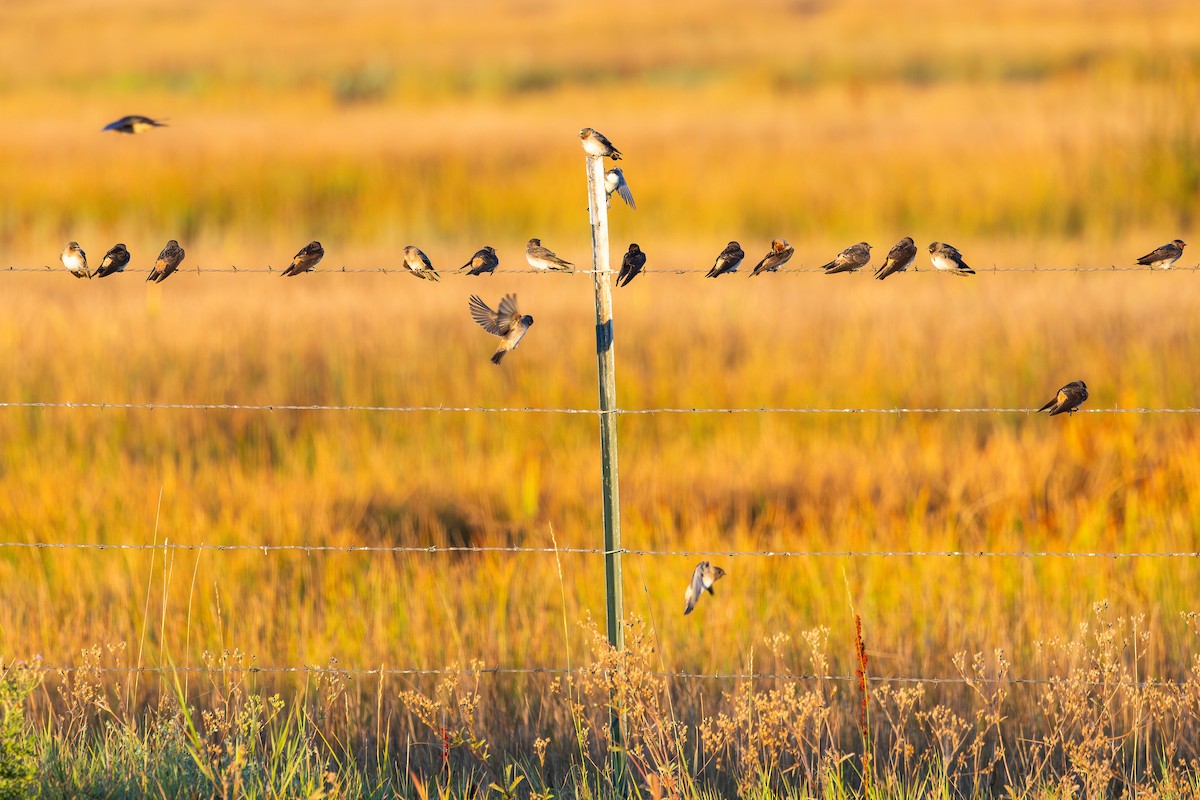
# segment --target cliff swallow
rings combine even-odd
[[[469,300],[469,308],[472,318],[490,334],[500,337],[501,341],[491,360],[493,364],[499,365],[507,352],[515,349],[534,321],[532,316],[520,314],[516,305],[517,299],[515,294],[504,295],[500,302],[498,311],[492,311],[478,295],[472,295]]]
[[[494,248],[490,246],[485,246],[474,254],[470,261],[463,265],[459,270],[470,268],[468,275],[473,276],[477,276],[485,273],[492,274],[498,265],[498,257]]]
[[[1169,269],[1181,256],[1186,243],[1179,239],[1174,240],[1160,247],[1137,260],[1137,264],[1162,269]]]
[[[1062,413],[1074,413],[1088,398],[1088,392],[1085,382],[1081,380],[1077,380],[1064,385],[1057,393],[1055,397],[1037,411],[1040,412],[1051,408],[1049,416],[1053,416]]]
[[[940,271],[945,271],[958,275],[976,274],[963,260],[961,252],[949,244],[938,242],[932,242],[928,248],[933,266]]]
[[[712,268],[706,273],[706,277],[713,278],[723,274],[735,272],[744,258],[744,252],[737,241],[731,241],[717,257]]]
[[[707,591],[715,596],[712,588],[714,583],[726,574],[722,568],[712,565],[707,561],[702,561],[696,567],[692,575],[691,580],[685,592],[685,605],[684,616],[691,613],[703,592]]]
[[[860,242],[845,249],[832,261],[822,266],[826,274],[833,274],[845,272],[850,273],[857,271],[869,263],[871,246],[865,242]]]
[[[534,268],[540,270],[549,270],[572,271],[574,264],[557,256],[554,252],[543,246],[539,238],[531,238],[527,244],[526,257],[529,264]]]
[[[631,243],[626,254],[624,255],[621,269],[616,282],[619,288],[629,284],[643,269],[646,262],[646,256],[641,250],[638,244]]]
[[[605,174],[605,187],[608,206],[611,206],[611,197],[615,191],[629,207],[636,211],[636,204],[621,168],[615,167],[608,170]]]
[[[282,276],[295,276],[309,271],[318,264],[326,253],[319,241],[312,241],[299,250],[288,267],[282,272]]]
[[[88,268],[86,252],[74,241],[70,241],[60,255],[60,259],[65,268],[78,278],[92,278],[91,273]]]
[[[752,277],[764,272],[774,272],[794,255],[794,250],[787,241],[781,238],[772,240],[771,250],[754,268],[751,274]]]
[[[123,272],[131,259],[131,255],[123,243],[118,243],[108,250],[103,258],[100,266],[95,273],[97,277],[102,278],[116,273]]]
[[[147,282],[162,282],[179,267],[185,256],[185,251],[181,248],[176,240],[171,239],[159,254],[154,267],[147,278]]]
[[[917,252],[914,241],[911,237],[904,237],[890,250],[883,264],[875,274],[876,279],[883,280],[895,273],[906,271],[913,263]]]
[[[589,127],[585,127],[579,134],[583,149],[591,156],[606,156],[614,160],[620,160],[622,156],[619,150],[602,134]]]
[[[166,123],[142,115],[130,115],[117,120],[106,125],[102,130],[106,132],[110,130],[128,134],[139,134],[150,130],[154,127],[166,127]]]
[[[404,266],[414,275],[420,278],[436,282],[440,280],[427,255],[417,247],[409,245],[404,247]]]

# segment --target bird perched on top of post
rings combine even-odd
[[[108,124],[101,130],[106,131],[110,130],[128,134],[139,134],[150,130],[155,127],[167,127],[166,123],[141,115],[129,115]]]
[[[589,127],[584,127],[579,134],[583,149],[590,155],[610,158],[614,160],[620,160],[622,156],[621,152],[601,133]]]

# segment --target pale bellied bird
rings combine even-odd
[[[404,248],[404,266],[414,275],[425,280],[439,281],[439,277],[428,256],[417,247],[409,245]]]
[[[537,238],[532,238],[528,241],[526,253],[527,261],[534,269],[543,270],[573,271],[574,264],[559,257],[552,251],[541,244],[541,240]]]
[[[579,134],[581,144],[586,153],[595,156],[608,157],[614,160],[620,160],[622,156],[621,152],[601,133],[589,127],[584,127]]]
[[[713,267],[706,273],[706,277],[714,278],[724,274],[736,272],[745,255],[743,250],[737,241],[730,241],[715,260]]]
[[[155,127],[167,127],[166,123],[141,115],[128,115],[108,124],[101,130],[106,131],[110,130],[128,134],[139,134],[150,130]]]
[[[631,209],[636,210],[636,204],[622,169],[614,166],[605,173],[605,181],[606,201],[611,207],[611,196],[616,192]]]
[[[324,249],[320,242],[314,240],[299,250],[288,267],[282,272],[282,276],[296,276],[311,270],[321,261],[325,254]]]
[[[1182,255],[1186,243],[1178,238],[1169,243],[1165,244],[1137,260],[1138,264],[1160,269],[1169,269]]]
[[[712,565],[707,561],[702,561],[695,567],[689,584],[685,592],[685,604],[684,615],[690,614],[693,610],[701,595],[706,591],[715,596],[712,585],[726,574],[722,568]]]
[[[60,254],[60,260],[66,269],[77,278],[91,278],[92,276],[87,264],[87,255],[77,242],[71,240]]]
[[[941,271],[957,275],[966,275],[975,274],[974,270],[966,264],[960,251],[951,245],[940,242],[934,242],[929,245],[928,251],[930,254],[932,266]]]
[[[502,339],[491,359],[493,364],[499,365],[507,352],[516,348],[534,321],[532,316],[520,314],[517,308],[517,298],[514,293],[503,297],[496,312],[490,309],[478,295],[472,295],[469,300],[469,310],[472,317],[485,331]]]

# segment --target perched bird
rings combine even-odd
[[[554,252],[543,246],[539,238],[531,238],[527,244],[526,257],[529,264],[537,270],[551,270],[572,271],[574,264],[558,257]]]
[[[322,259],[325,254],[324,249],[319,241],[314,240],[300,249],[294,257],[289,267],[282,272],[282,276],[295,276],[312,270]]]
[[[615,167],[608,170],[605,174],[605,186],[607,203],[611,207],[611,197],[615,191],[629,207],[636,211],[636,204],[621,168]]]
[[[478,295],[472,295],[469,300],[469,308],[472,318],[490,334],[501,337],[501,341],[491,360],[493,364],[499,365],[507,352],[515,349],[534,321],[532,316],[520,314],[516,306],[517,298],[515,294],[504,295],[500,302],[498,311],[491,310]]]
[[[70,241],[60,255],[60,259],[65,268],[71,272],[76,278],[92,277],[87,264],[87,257],[85,252],[76,241]]]
[[[179,267],[185,256],[185,250],[181,248],[176,240],[171,239],[159,254],[154,267],[147,278],[147,282],[162,282]]]
[[[629,284],[643,269],[646,262],[646,256],[641,250],[638,244],[632,242],[623,258],[622,266],[617,279],[617,286],[622,287]]]
[[[1181,257],[1186,243],[1179,239],[1174,240],[1160,247],[1137,260],[1137,264],[1150,266],[1151,268],[1168,269]]]
[[[1039,409],[1038,412],[1050,409],[1049,417],[1062,413],[1074,413],[1088,398],[1088,392],[1085,382],[1080,379],[1066,384],[1059,390],[1054,398]]]
[[[871,246],[865,242],[861,242],[845,249],[832,261],[822,266],[826,274],[833,274],[845,272],[850,273],[858,271],[869,262]]]
[[[914,241],[911,237],[904,237],[890,250],[882,266],[876,271],[875,276],[878,280],[883,280],[895,273],[906,271],[913,263],[917,252]]]
[[[158,121],[148,117],[139,115],[128,115],[108,124],[101,130],[106,131],[110,130],[128,134],[139,134],[150,130],[154,127],[167,127],[166,122]]]
[[[928,248],[933,266],[940,271],[947,271],[953,274],[962,275],[975,274],[974,270],[969,267],[963,260],[961,252],[949,244],[938,242],[932,242]]]
[[[691,580],[685,592],[685,606],[684,615],[691,613],[703,592],[707,591],[715,596],[712,588],[714,583],[726,574],[722,568],[712,565],[707,561],[702,561],[696,567],[692,575]]]
[[[744,252],[737,241],[731,241],[717,257],[712,268],[706,273],[706,277],[713,278],[723,274],[735,272],[744,258]]]
[[[794,254],[794,250],[787,241],[781,238],[772,240],[771,250],[754,268],[751,274],[752,277],[764,272],[774,272],[781,266],[789,261]]]
[[[103,258],[100,266],[96,272],[96,277],[102,278],[117,273],[123,272],[131,259],[131,255],[123,243],[118,243],[108,250]]]
[[[492,246],[485,246],[474,254],[470,261],[463,265],[459,270],[470,268],[468,275],[477,276],[485,273],[492,274],[498,265],[498,257],[495,250]]]
[[[439,277],[428,256],[415,246],[408,245],[404,249],[404,265],[411,273],[420,278],[439,282]]]
[[[619,150],[602,134],[589,127],[585,127],[579,134],[584,152],[594,156],[607,156],[614,160],[620,160],[622,156]]]

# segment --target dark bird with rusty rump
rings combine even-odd
[[[472,318],[487,332],[502,339],[491,359],[493,364],[499,365],[507,352],[516,348],[533,323],[532,316],[520,314],[517,308],[517,298],[515,294],[508,294],[501,299],[497,312],[490,309],[478,295],[472,295],[469,300],[469,308]]]
[[[125,244],[119,242],[107,251],[96,273],[96,277],[103,278],[118,273],[123,272],[130,261],[131,256]]]
[[[476,252],[468,262],[458,269],[460,270],[469,269],[468,276],[476,276],[484,274],[493,274],[499,263],[497,254],[493,246],[485,246]]]
[[[320,242],[314,240],[300,249],[294,257],[289,267],[282,272],[283,277],[296,276],[310,271],[321,261],[325,254],[324,249]]]
[[[750,277],[766,272],[774,272],[794,256],[794,250],[786,240],[781,238],[777,238],[772,241],[771,250],[754,268]]]
[[[1075,412],[1089,397],[1086,383],[1080,379],[1069,383],[1060,388],[1053,399],[1040,408],[1038,412],[1050,409],[1050,417],[1064,412],[1070,414]]]
[[[176,240],[171,239],[159,254],[154,267],[147,278],[147,282],[161,282],[175,272],[184,259],[186,253]]]
[[[917,251],[914,241],[911,237],[904,237],[890,250],[883,264],[875,273],[875,278],[883,280],[891,275],[905,271],[913,264]]]
[[[717,257],[712,268],[705,275],[709,278],[714,278],[724,274],[735,272],[743,260],[745,255],[743,249],[737,241],[730,241]]]

